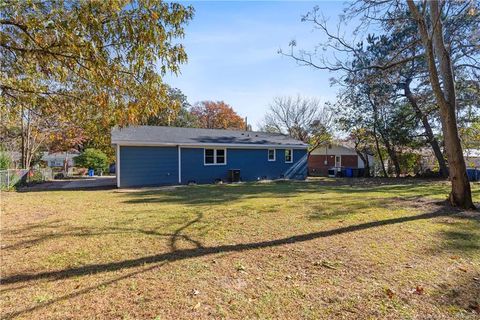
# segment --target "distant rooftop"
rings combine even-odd
[[[112,137],[112,144],[131,145],[212,145],[231,145],[260,146],[307,147],[303,142],[281,134],[236,130],[210,129],[172,127],[158,126],[132,126],[123,128],[113,128],[111,133]]]
[[[464,157],[468,157],[472,158],[473,157],[475,158],[480,157],[480,149],[464,149]]]

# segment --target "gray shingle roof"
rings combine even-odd
[[[285,135],[261,132],[244,131],[236,130],[210,129],[189,128],[154,126],[132,126],[123,128],[113,128],[111,134],[112,140],[112,144],[145,145],[223,145],[228,145],[232,144],[249,146],[272,146],[307,147],[307,145],[301,141],[289,137]]]

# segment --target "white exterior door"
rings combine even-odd
[[[342,156],[339,155],[335,156],[335,167],[341,167],[341,157]]]

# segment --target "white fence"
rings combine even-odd
[[[53,179],[53,174],[51,168],[42,168],[38,169],[16,169],[0,170],[0,189],[10,189],[22,184],[47,181]]]

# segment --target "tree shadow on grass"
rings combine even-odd
[[[8,276],[2,279],[2,284],[11,284],[43,279],[62,279],[86,275],[103,272],[108,272],[137,267],[142,265],[167,261],[176,261],[222,253],[233,252],[239,252],[297,243],[353,232],[412,221],[436,218],[436,217],[453,215],[456,211],[449,208],[443,208],[429,213],[370,222],[328,230],[299,235],[267,241],[207,247],[201,246],[194,248],[176,250],[169,252],[133,259],[116,262],[89,265],[54,271],[50,271],[31,274],[27,273]]]
[[[471,252],[480,252],[480,237],[477,233],[472,230],[453,230],[442,232],[442,236],[445,240],[446,243],[442,246],[452,251]],[[480,225],[476,225],[477,230],[480,226]]]
[[[362,199],[346,201],[345,200],[326,197],[327,198],[323,199],[321,204],[316,203],[309,204],[310,209],[309,211],[308,218],[313,221],[320,221],[340,219],[360,214],[369,213],[368,209],[371,209],[372,207],[388,209],[393,206],[391,199],[372,199],[368,201]]]
[[[178,203],[188,205],[213,205],[217,204],[221,205],[228,202],[232,202],[238,200],[272,197],[292,197],[300,191],[310,191],[308,190],[303,190],[304,185],[296,182],[272,182],[268,183],[249,183],[230,185],[209,185],[187,186],[166,191],[160,190],[149,190],[132,192],[127,195],[129,199],[123,201],[128,204],[147,203],[169,203],[167,204]],[[312,193],[315,190],[311,189]]]
[[[430,249],[430,254],[434,255],[443,254],[451,263],[451,268],[444,270],[444,274],[445,280],[435,286],[436,293],[431,296],[436,304],[444,306],[452,316],[455,314],[459,317],[465,318],[467,314],[471,314],[474,318],[480,315],[480,265],[478,265],[478,254],[480,251],[480,210],[473,211],[464,212],[459,216],[455,215],[438,219],[434,222],[437,224],[442,224],[442,228],[437,233],[438,240]]]
[[[7,228],[3,228],[1,229],[2,233],[3,234],[7,233],[12,235],[21,234],[25,232],[34,230],[39,229],[55,229],[59,227],[63,221],[59,219],[55,219],[57,220],[51,220],[46,222],[36,223],[32,223],[28,224],[21,228],[11,229]]]
[[[151,203],[163,203],[191,205],[221,205],[239,200],[243,200],[265,198],[283,198],[294,197],[300,194],[327,192],[333,192],[338,195],[356,196],[360,199],[366,200],[367,194],[386,196],[387,195],[396,196],[401,195],[407,198],[424,197],[443,195],[447,196],[447,194],[442,186],[438,185],[433,185],[423,182],[403,183],[378,185],[364,184],[350,179],[348,183],[335,183],[315,182],[293,181],[277,181],[266,183],[246,183],[230,185],[208,185],[188,186],[182,187],[167,191],[163,190],[141,190],[125,194],[128,198],[124,202],[128,204]]]
[[[465,312],[470,313],[475,317],[480,317],[480,271],[468,271],[458,276],[453,280],[440,284],[438,288],[442,291],[441,295],[436,296],[436,301],[440,304],[445,305],[450,310],[454,310],[461,314]]]
[[[466,314],[471,314],[476,320],[480,315],[480,269],[471,266],[461,267],[463,264],[459,263],[457,267],[449,271],[450,275],[442,282],[436,285],[436,291],[432,296],[436,304],[445,306],[452,315],[456,314],[459,318],[463,318],[467,319]],[[468,248],[455,246],[455,250],[464,250],[462,249],[472,250],[472,246],[466,246]]]
[[[44,241],[62,237],[73,236],[82,237],[89,236],[115,234],[136,233],[143,233],[143,234],[169,238],[169,244],[172,252],[177,251],[177,242],[181,239],[194,244],[197,249],[203,248],[201,242],[193,239],[189,236],[182,233],[184,230],[201,221],[203,217],[203,213],[197,213],[197,217],[193,220],[189,221],[170,234],[160,233],[154,230],[148,230],[129,228],[108,228],[108,231],[98,231],[94,232],[81,229],[74,229],[67,232],[50,234],[34,239],[19,242],[13,245],[2,248],[5,249],[18,249],[19,247],[37,244]],[[97,289],[140,274],[159,268],[166,264],[168,260],[145,267],[140,265],[141,270],[134,271],[129,273],[101,283],[96,285],[87,287],[37,305],[7,314],[1,319],[10,319],[18,316],[38,309],[43,308],[58,302],[67,300],[87,293]],[[0,292],[3,293],[14,290],[18,290],[29,286],[28,282],[22,285],[11,288],[2,289]],[[20,230],[28,230],[31,228],[24,228],[10,231],[15,234]],[[1,284],[5,284],[4,279],[2,279]]]
[[[58,280],[91,275],[113,271],[118,271],[133,268],[141,268],[141,270],[134,271],[127,274],[104,282],[97,285],[84,288],[51,300],[44,303],[5,315],[6,320],[41,308],[85,294],[98,288],[160,267],[167,263],[182,260],[222,253],[237,252],[280,246],[308,241],[337,235],[404,223],[420,220],[433,219],[441,217],[470,218],[458,213],[459,211],[449,207],[442,207],[437,210],[419,215],[407,216],[364,223],[333,229],[266,241],[209,247],[205,247],[199,242],[184,236],[182,232],[189,227],[202,220],[203,216],[199,213],[196,218],[184,224],[174,234],[169,234],[171,251],[165,253],[117,262],[89,265],[61,270],[44,272],[33,274],[19,274],[6,277],[2,279],[2,285],[17,284],[24,286],[30,281],[46,279],[51,280]],[[184,249],[177,249],[175,243],[181,238],[193,243],[196,248]],[[167,236],[152,230],[144,230],[145,233],[160,236]],[[123,228],[118,232],[126,232]],[[140,232],[132,229],[131,232]]]
[[[30,307],[17,311],[10,313],[5,315],[2,319],[11,319],[19,316],[26,313],[34,311],[41,308],[48,307],[48,306],[61,301],[65,301],[98,289],[125,279],[159,268],[165,265],[167,262],[162,263],[153,265],[148,267],[144,267],[140,270],[134,271],[107,281],[101,283],[96,285],[87,287],[48,301],[41,304]]]
[[[172,233],[167,233],[155,231],[161,227],[145,229],[140,228],[118,227],[97,228],[87,227],[64,227],[61,231],[57,230],[43,235],[26,240],[21,240],[9,245],[3,245],[2,249],[7,251],[25,248],[40,244],[46,241],[58,239],[66,237],[86,237],[112,235],[133,234],[142,234],[151,236],[164,237],[169,238],[169,245],[172,251],[176,250],[178,240],[184,240],[193,244],[198,248],[203,246],[200,242],[191,238],[191,237],[182,233],[187,228],[199,222],[203,219],[203,213],[199,212],[194,220],[188,221]],[[34,229],[33,224],[32,227],[18,229],[6,230],[2,235],[16,235],[25,230]],[[48,224],[39,224],[38,228],[54,228],[55,226]],[[63,227],[65,225],[58,225]]]
[[[462,221],[447,218],[437,222],[445,225],[444,230],[440,231],[439,235],[442,240],[437,247],[432,248],[432,252],[448,251],[453,253],[460,252],[467,254],[475,254],[480,252],[480,214],[476,214],[473,210],[468,217],[475,223],[465,223]]]

